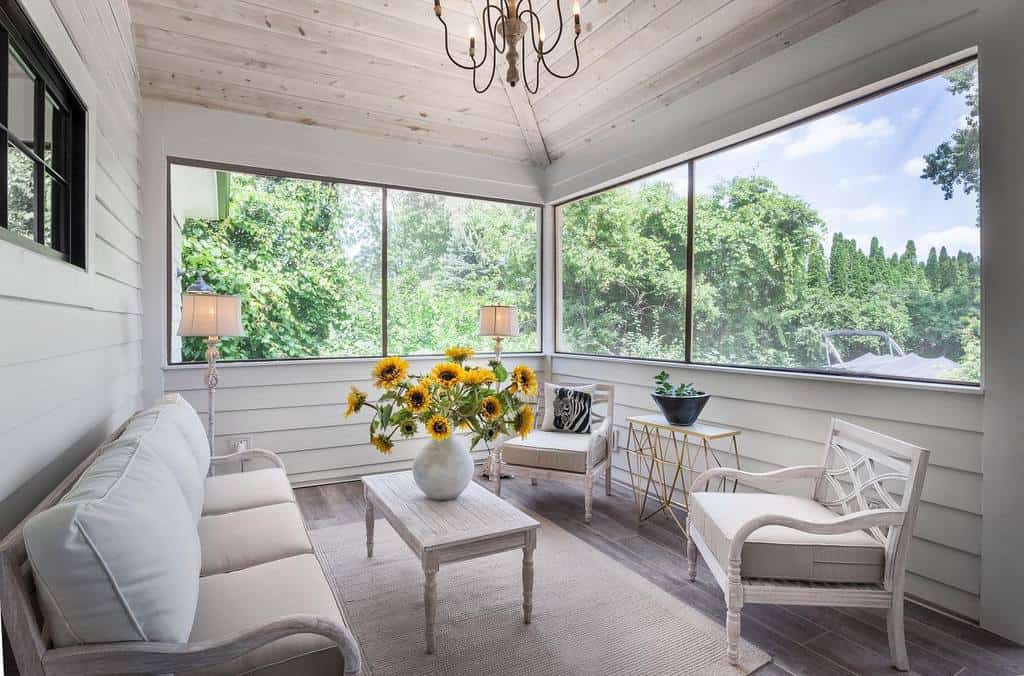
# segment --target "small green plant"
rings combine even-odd
[[[670,377],[667,372],[662,371],[654,377],[656,385],[655,394],[663,396],[675,396],[679,397],[690,396],[697,396],[704,393],[695,388],[692,383],[681,384],[677,386],[673,386],[670,381]]]

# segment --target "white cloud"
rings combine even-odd
[[[918,106],[915,106],[905,113],[905,117],[908,121],[913,122],[918,121],[921,117],[923,113],[922,109]]]
[[[915,157],[906,161],[903,165],[903,169],[905,173],[915,178],[920,177],[926,166],[926,160],[922,157]]]
[[[814,121],[808,127],[806,133],[802,138],[788,145],[785,151],[786,157],[793,159],[826,152],[848,141],[873,141],[893,135],[895,129],[887,117],[879,117],[865,123],[843,114],[834,114]]]
[[[884,175],[874,174],[850,178],[843,178],[839,180],[839,187],[845,190],[852,188],[850,187],[879,183],[885,179]]]
[[[906,215],[906,210],[901,207],[891,207],[876,203],[857,208],[840,210],[839,219],[846,223],[883,223],[902,216]]]
[[[938,252],[944,245],[950,254],[954,255],[961,250],[969,252],[976,255],[980,253],[980,232],[978,228],[973,226],[958,226],[946,230],[929,232],[915,239],[919,258],[925,257],[931,247],[935,247]]]

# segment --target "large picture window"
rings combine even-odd
[[[16,1],[1,1],[0,7],[0,58],[6,65],[6,85],[0,89],[0,114],[0,132],[6,151],[0,158],[0,173],[6,188],[0,194],[0,234],[4,239],[51,253],[82,267],[85,263],[84,172],[85,152],[84,107]]]
[[[468,345],[487,352],[493,344],[477,336],[479,306],[494,303],[517,305],[522,335],[507,344],[510,351],[537,352],[538,207],[320,179],[266,174],[175,161],[170,166],[170,246],[173,269],[182,273],[170,281],[170,363],[204,361],[205,346],[200,338],[176,338],[181,294],[200,274],[217,292],[241,295],[246,337],[224,338],[220,349],[224,360],[263,360],[370,357],[386,354],[438,354],[451,344]]]
[[[972,60],[786,129],[691,161],[688,165],[558,207],[562,247],[559,350],[732,366],[745,366],[916,380],[976,383],[980,381],[980,296],[979,127],[977,63]],[[689,232],[692,237],[691,268],[665,268],[678,251],[675,239],[650,250],[642,240],[624,257],[617,246],[641,224],[646,231]],[[637,319],[629,325],[628,302],[608,307],[618,288],[629,289]],[[693,204],[682,194],[673,175],[691,170]],[[655,282],[674,287],[653,307],[644,301]],[[665,307],[689,307],[689,321],[664,322]],[[609,324],[624,327],[611,341]],[[642,319],[650,323],[638,331],[629,330]]]

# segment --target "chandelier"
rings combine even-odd
[[[469,44],[469,64],[463,63],[453,56],[449,43],[448,25],[443,17],[440,0],[434,0],[434,13],[444,27],[445,48],[449,58],[456,66],[473,72],[473,88],[478,93],[485,93],[494,81],[500,54],[504,54],[508,65],[505,77],[510,86],[515,87],[521,77],[527,90],[533,95],[538,91],[541,65],[551,76],[561,79],[568,79],[580,70],[580,61],[578,43],[581,30],[580,7],[579,0],[574,0],[572,9],[575,35],[573,46],[576,62],[574,69],[567,74],[560,74],[550,69],[545,57],[553,52],[563,37],[563,17],[561,0],[553,0],[558,12],[558,33],[553,42],[546,45],[546,34],[539,17],[532,7],[532,0],[494,0],[497,5],[489,1],[481,14],[483,29],[483,54],[478,62],[476,50],[476,24],[471,22],[468,30]],[[525,54],[529,44],[536,56],[535,73],[531,87]],[[483,86],[478,82],[477,73],[482,67],[485,72],[489,60],[491,70],[490,75]]]

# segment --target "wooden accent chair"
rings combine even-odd
[[[502,441],[495,447],[496,479],[496,494],[501,495],[501,475],[504,467],[508,467],[518,475],[530,477],[534,486],[539,478],[569,481],[582,481],[585,494],[585,523],[592,520],[592,511],[594,478],[603,470],[606,495],[611,495],[611,454],[616,445],[616,431],[614,427],[614,387],[608,384],[578,383],[558,383],[559,386],[574,387],[593,385],[591,420],[591,431],[588,435],[540,430],[544,409],[543,386],[536,404],[535,429],[524,439],[517,436]]]
[[[889,644],[894,667],[902,671],[910,670],[904,638],[904,598],[906,562],[929,455],[927,450],[834,418],[821,465],[793,467],[757,474],[726,467],[707,470],[693,481],[688,520],[688,572],[691,582],[696,576],[698,550],[725,594],[728,656],[733,665],[737,662],[741,611],[744,603],[868,607],[886,608]],[[784,480],[811,479],[812,498],[768,493],[707,493],[711,481],[720,478],[738,479],[746,484],[766,486]]]

